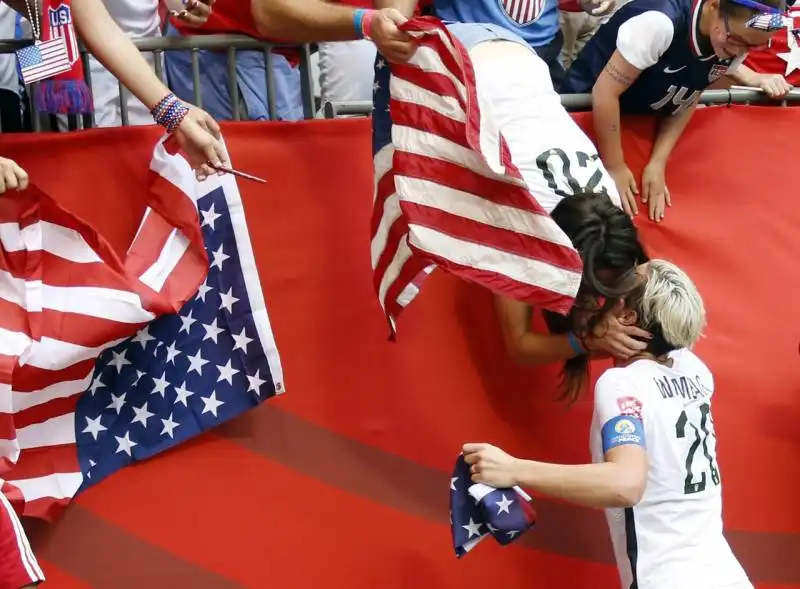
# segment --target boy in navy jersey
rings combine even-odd
[[[755,16],[779,13],[783,0],[636,0],[625,5],[598,31],[574,62],[560,91],[564,93],[592,93],[594,124],[602,159],[615,181],[627,212],[638,213],[635,197],[638,193],[636,180],[625,162],[620,139],[620,112],[639,114],[654,113],[663,116],[650,160],[642,175],[642,201],[648,204],[650,218],[658,222],[663,218],[665,206],[670,206],[670,195],[665,183],[665,168],[668,157],[696,107],[702,91],[724,75],[729,75],[744,85],[760,87],[773,97],[781,96],[791,88],[780,76],[756,73],[740,63],[750,49],[767,46],[773,31],[747,26]]]

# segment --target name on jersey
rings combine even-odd
[[[706,398],[711,394],[701,385],[699,376],[695,377],[695,380],[684,376],[679,378],[670,378],[668,377],[654,378],[654,381],[664,399],[670,399],[678,397],[688,401]]]

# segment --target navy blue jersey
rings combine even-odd
[[[644,70],[634,82],[620,97],[621,110],[625,113],[674,115],[688,107],[703,90],[726,73],[731,63],[731,59],[721,60],[713,53],[709,41],[700,34],[698,29],[702,0],[634,0],[624,5],[607,23],[600,27],[573,63],[565,81],[560,88],[560,93],[590,93],[595,82],[616,49],[619,29],[628,20],[649,11],[662,12],[673,23],[674,33],[669,47],[656,64]]]

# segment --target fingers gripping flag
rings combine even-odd
[[[463,455],[459,455],[450,484],[450,515],[453,544],[457,557],[461,558],[488,535],[492,535],[499,544],[506,545],[512,542],[536,523],[536,514],[531,504],[531,499],[521,488],[497,489],[484,484],[471,482],[470,466],[465,461]]]
[[[149,207],[123,261],[91,226],[84,224],[35,188],[0,199],[0,478],[3,492],[22,515],[52,520],[77,493],[134,461],[148,458],[237,415],[282,391],[282,376],[235,179],[216,176],[199,185],[183,157],[169,154],[160,142],[152,159]],[[131,186],[121,184],[119,194],[105,194],[125,207]]]
[[[581,281],[582,261],[568,238],[529,192],[491,115],[491,105],[480,101],[468,52],[438,19],[420,16],[401,26],[416,39],[419,48],[409,64],[390,64],[378,56],[375,68],[373,124],[373,145],[375,194],[371,233],[371,252],[374,286],[394,334],[395,320],[415,296],[426,277],[437,267],[496,292],[555,312],[568,313]]]

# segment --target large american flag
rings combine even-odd
[[[99,235],[35,189],[0,199],[0,444],[2,490],[21,514],[52,520],[76,493],[136,460],[148,458],[245,411],[283,390],[281,367],[253,257],[240,197],[234,178],[215,176],[198,185],[183,157],[169,154],[160,143],[150,166],[154,180],[151,204],[124,260],[120,260]]]
[[[373,143],[375,195],[371,232],[371,252],[375,288],[394,335],[395,319],[416,295],[424,279],[437,266],[498,293],[554,312],[567,313],[573,305],[581,279],[582,261],[568,238],[537,202],[511,160],[509,150],[491,115],[491,107],[477,93],[473,69],[467,51],[436,18],[422,17],[411,20],[402,27],[416,38],[419,47],[409,64],[390,64],[378,55],[375,68],[373,124]]]

